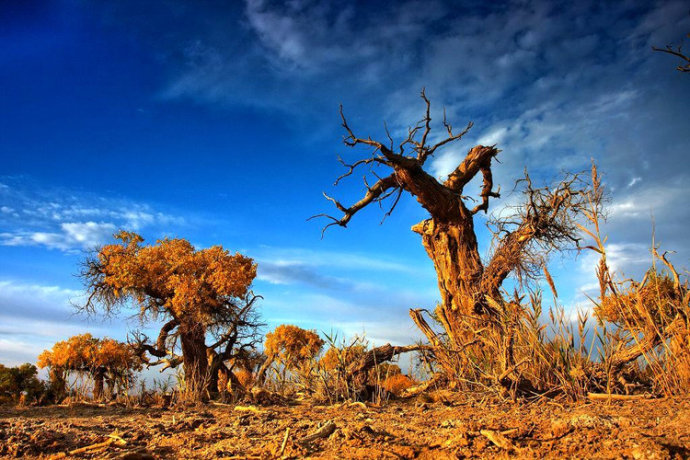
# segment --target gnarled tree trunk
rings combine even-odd
[[[93,396],[94,400],[98,400],[99,401],[103,399],[104,395],[104,388],[105,368],[99,366],[94,372],[93,377],[94,381]]]
[[[442,302],[441,307],[442,311],[440,317],[452,341],[459,339],[458,335],[461,329],[460,321],[463,317],[467,318],[484,312],[485,300],[481,285],[483,266],[479,255],[476,238],[471,220],[437,224],[434,219],[428,219],[412,227],[412,230],[421,235],[423,245],[435,268]]]
[[[380,204],[389,197],[394,197],[388,215],[392,212],[404,192],[411,194],[431,217],[411,228],[422,236],[422,242],[436,270],[441,301],[435,312],[448,338],[447,343],[429,326],[419,310],[411,310],[412,318],[440,353],[454,353],[471,345],[483,346],[480,331],[495,333],[491,340],[510,341],[505,335],[505,306],[500,289],[506,277],[529,258],[529,245],[534,241],[556,248],[563,242],[576,240],[576,227],[570,216],[579,209],[578,197],[583,195],[570,187],[575,179],[563,181],[556,189],[532,189],[529,177],[525,177],[527,201],[511,221],[500,221],[491,257],[483,262],[479,252],[474,226],[474,215],[481,211],[487,212],[490,199],[501,196],[493,189],[492,162],[500,151],[493,146],[478,145],[470,149],[465,157],[444,182],[424,171],[424,164],[438,149],[461,138],[473,124],[460,133],[454,133],[451,125],[443,120],[448,136],[435,144],[427,143],[431,129],[430,104],[423,91],[421,95],[426,104],[425,118],[409,129],[408,137],[394,150],[392,138],[382,142],[354,135],[341,111],[342,122],[347,134],[344,141],[349,146],[365,145],[373,149],[372,156],[349,164],[343,163],[348,169],[337,181],[351,175],[358,166],[387,166],[391,171],[390,175],[382,177],[373,172],[378,181],[371,186],[365,179],[367,192],[361,199],[348,207],[333,198],[326,196],[342,214],[340,218],[320,214],[332,220],[323,230],[333,225],[345,227],[357,212],[374,202]],[[468,207],[464,189],[480,174],[482,182],[479,198],[472,207]],[[505,356],[503,366],[512,366],[511,357]]]
[[[196,323],[191,325],[183,325],[180,334],[185,380],[188,396],[192,399],[201,401],[207,398],[211,379],[210,378],[207,353],[207,348],[205,342],[205,330],[201,324]]]
[[[66,395],[67,384],[65,376],[65,371],[63,368],[54,366],[49,369],[50,390],[52,391],[56,404],[62,401]]]

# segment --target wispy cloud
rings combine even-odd
[[[106,198],[86,193],[67,190],[30,188],[18,182],[11,186],[6,184],[0,192],[0,211],[4,217],[0,226],[0,245],[11,246],[41,246],[62,251],[73,251],[83,249],[91,249],[110,240],[113,234],[119,229],[139,231],[184,224],[184,219],[154,210],[148,205],[134,202],[124,199]]]
[[[246,105],[281,110],[302,116],[312,116],[337,107],[338,97],[349,95],[335,89],[345,89],[345,93],[376,95],[381,81],[396,73],[398,80],[409,74],[405,70],[419,62],[419,45],[427,38],[428,26],[441,18],[447,9],[439,2],[410,1],[400,8],[370,9],[364,17],[356,6],[324,2],[288,2],[281,4],[260,0],[245,0],[244,22],[238,29],[238,24],[224,24],[203,40],[191,41],[182,51],[185,58],[183,64],[162,93],[163,98],[191,98],[213,103]],[[302,104],[307,99],[311,104]]]
[[[15,281],[7,280],[0,280],[0,304],[2,308],[0,315],[13,317],[19,319],[27,319],[31,318],[54,322],[67,322],[71,321],[73,310],[70,304],[70,299],[75,298],[81,294],[79,290],[68,289],[57,286],[48,286]]]
[[[349,251],[339,251],[319,250],[304,248],[284,248],[265,246],[260,246],[256,251],[256,256],[259,260],[271,263],[278,266],[305,265],[316,267],[330,267],[337,266],[343,268],[370,271],[382,271],[406,273],[411,274],[418,273],[417,269],[404,260],[396,260],[388,254],[360,254]]]
[[[0,237],[3,245],[12,246],[22,246],[41,245],[51,249],[57,249],[65,251],[71,250],[76,248],[91,249],[109,240],[117,229],[114,224],[101,222],[99,223],[90,221],[88,222],[69,222],[60,224],[60,232],[34,232],[0,233]]]
[[[53,285],[45,285],[6,279],[0,281],[0,363],[14,365],[26,362],[35,362],[38,354],[44,349],[49,348],[55,341],[88,331],[97,335],[112,335],[112,329],[109,325],[92,321],[82,316],[75,315],[75,310],[71,303],[79,301],[83,295],[81,291]]]

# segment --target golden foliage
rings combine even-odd
[[[131,347],[125,344],[109,338],[99,339],[93,337],[90,333],[74,336],[65,341],[56,342],[51,350],[44,350],[38,357],[38,366],[42,368],[46,367],[79,372],[91,371],[97,368],[105,368],[113,371],[124,370],[137,370],[141,368],[141,363]]]
[[[624,292],[619,292],[615,295],[609,295],[605,296],[595,310],[599,318],[619,325],[652,323],[658,325],[663,321],[674,316],[678,307],[679,299],[678,291],[674,285],[674,280],[665,273],[658,273],[654,270],[650,270],[641,284],[631,283]]]
[[[381,386],[386,390],[396,395],[400,395],[403,391],[409,388],[415,384],[414,380],[407,376],[401,373],[397,373],[388,376],[383,382]]]
[[[393,376],[401,374],[402,371],[398,365],[393,363],[387,362],[382,362],[384,363],[379,363],[375,366],[369,371],[369,380],[376,382],[384,381]]]
[[[245,297],[256,274],[256,265],[253,260],[238,253],[233,255],[219,245],[197,251],[186,239],[160,239],[156,245],[142,246],[143,239],[135,233],[121,232],[115,236],[122,243],[106,245],[101,248],[91,268],[92,273],[87,274],[96,285],[97,290],[106,302],[113,304],[120,302],[126,297],[135,301],[141,309],[142,316],[147,313],[157,314],[166,311],[174,316],[205,324],[213,322],[214,316],[222,312],[228,305],[228,299]]]
[[[251,388],[253,384],[254,380],[254,376],[253,376],[252,372],[244,368],[240,368],[233,371],[235,375],[240,383],[244,388]]]
[[[271,356],[278,362],[289,368],[298,366],[303,363],[314,359],[320,352],[324,342],[315,331],[303,329],[297,326],[291,325],[280,325],[274,331],[267,334],[264,346],[264,351],[267,356]]]
[[[360,343],[349,347],[339,348],[332,346],[330,347],[319,361],[321,366],[325,371],[329,372],[337,370],[344,370],[351,364],[363,356],[366,351],[366,347]]]

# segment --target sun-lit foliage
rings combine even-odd
[[[184,364],[186,385],[193,399],[202,398],[217,386],[217,375],[229,372],[224,363],[236,357],[244,348],[253,346],[258,339],[257,330],[259,325],[253,305],[257,297],[251,293],[250,286],[256,275],[256,265],[253,260],[238,253],[233,255],[219,245],[198,250],[186,239],[163,239],[152,245],[143,245],[143,239],[136,233],[122,231],[114,236],[120,242],[101,247],[94,256],[86,260],[82,274],[89,296],[83,308],[90,313],[101,310],[108,314],[117,313],[122,306],[134,306],[142,323],[157,320],[165,321],[157,340],[153,343],[143,334],[134,334],[138,352],[149,365],[164,364],[167,368]],[[214,339],[212,345],[207,346],[206,340],[209,333]],[[159,359],[155,362],[150,362],[147,354]]]
[[[651,321],[658,324],[665,319],[674,315],[680,300],[678,291],[674,285],[674,280],[666,274],[649,271],[646,276],[643,283],[628,286],[628,289],[615,295],[606,295],[595,309],[596,314],[601,318],[612,323],[623,326],[629,323],[637,323]]]
[[[185,239],[165,239],[152,246],[142,246],[143,239],[135,233],[122,231],[115,236],[123,243],[103,246],[98,253],[99,271],[96,281],[100,283],[96,292],[109,305],[117,304],[120,299],[131,298],[139,305],[142,315],[167,312],[175,316],[184,316],[211,325],[219,311],[226,307],[228,298],[245,296],[256,274],[256,267],[252,259],[239,254],[232,255],[220,246],[197,250]]]
[[[117,387],[123,387],[130,383],[134,372],[141,369],[142,365],[133,348],[127,344],[109,338],[99,339],[87,333],[71,337],[65,341],[57,342],[52,349],[43,351],[38,358],[38,366],[42,368],[49,367],[52,386],[64,389],[66,375],[72,372],[89,376],[94,380],[94,397],[100,399],[103,395],[103,386],[104,380],[111,392]]]
[[[237,379],[243,387],[248,388],[252,386],[254,378],[252,372],[244,368],[240,368],[233,371]]]
[[[375,382],[383,382],[389,378],[393,376],[398,375],[402,373],[401,368],[396,364],[388,362],[382,362],[384,363],[379,363],[375,366],[369,371],[369,380]]]
[[[264,346],[264,352],[278,362],[289,368],[297,367],[306,361],[313,360],[320,352],[324,342],[315,331],[306,330],[294,325],[280,325],[274,331],[267,334]]]
[[[403,391],[413,386],[416,383],[411,378],[404,374],[400,373],[390,375],[385,379],[381,385],[384,389],[396,395],[400,395]]]
[[[333,346],[329,347],[320,360],[320,366],[326,371],[343,370],[350,364],[361,357],[366,352],[366,347],[361,344],[356,344],[352,346],[340,348]]]

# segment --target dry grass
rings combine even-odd
[[[667,258],[652,247],[653,265],[641,281],[616,280],[607,263],[605,241],[600,232],[601,206],[603,191],[597,170],[592,168],[592,187],[587,193],[586,200],[589,204],[583,213],[589,225],[577,224],[593,241],[584,249],[596,251],[601,256],[597,266],[591,268],[596,272],[600,287],[600,297],[593,299],[595,319],[581,312],[573,322],[558,303],[556,287],[548,271],[544,268],[545,280],[554,297],[554,306],[544,313],[542,291],[537,287],[526,286],[525,294],[504,295],[511,300],[499,302],[487,299],[498,315],[478,330],[475,318],[468,318],[463,325],[467,336],[472,338],[464,346],[456,347],[444,336],[432,354],[438,370],[444,370],[454,386],[467,390],[497,392],[505,397],[537,397],[563,395],[572,400],[584,399],[590,392],[622,393],[643,392],[667,396],[686,394],[690,376],[689,294],[687,280],[683,281]]]
[[[593,316],[580,312],[574,320],[558,302],[557,285],[542,262],[543,283],[553,296],[553,305],[545,308],[544,293],[538,283],[521,283],[513,293],[503,292],[500,300],[487,297],[486,302],[495,313],[482,323],[475,317],[460,318],[460,336],[468,339],[462,344],[448,333],[424,332],[438,340],[423,348],[418,358],[436,386],[445,384],[452,389],[491,394],[505,399],[559,397],[574,401],[582,400],[591,393],[626,394],[645,393],[664,396],[685,395],[690,387],[690,295],[687,278],[680,275],[665,253],[660,254],[656,246],[652,246],[653,263],[641,280],[618,280],[607,262],[606,239],[601,232],[603,189],[597,170],[593,166],[590,187],[580,192],[579,211],[586,220],[573,223],[590,241],[579,249],[597,252],[599,260],[592,269],[598,277],[599,295],[592,298]],[[345,400],[363,400],[377,403],[427,389],[389,362],[375,362],[374,367],[353,375],[353,364],[364,357],[371,348],[365,337],[355,337],[349,341],[288,325],[282,325],[267,335],[264,359],[248,359],[233,364],[233,373],[220,376],[217,395],[224,401],[252,396],[251,387],[261,387],[283,397],[333,403]],[[205,400],[217,396],[206,391],[211,375],[188,382],[183,372],[179,371],[177,385],[130,392],[129,385],[121,395],[128,405]],[[92,383],[87,376],[81,375],[66,388],[71,400],[87,399]],[[438,308],[431,318],[444,330],[443,308]],[[414,321],[421,327],[429,323],[418,318]],[[416,309],[413,319],[422,312]]]

